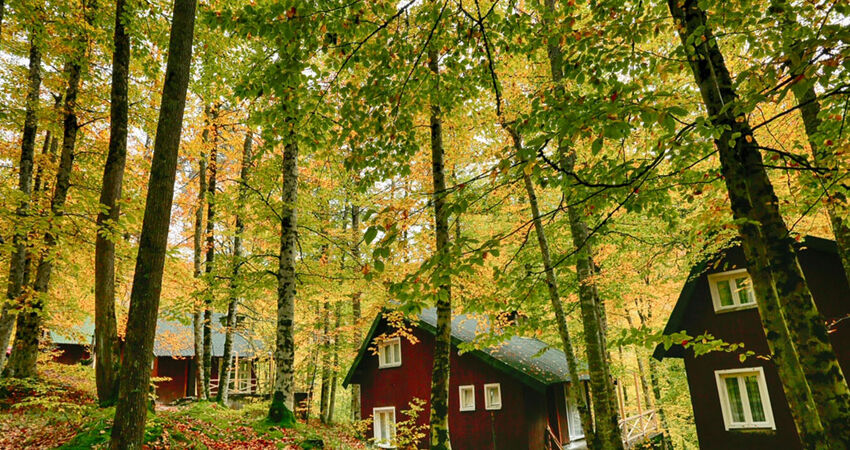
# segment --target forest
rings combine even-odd
[[[712,436],[749,440],[748,448],[850,449],[850,301],[850,123],[850,2],[836,0],[0,0],[0,287],[0,448],[390,448],[409,449],[714,448]],[[501,436],[522,424],[531,429],[520,445]],[[538,394],[549,412],[531,412]]]

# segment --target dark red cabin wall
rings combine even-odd
[[[86,346],[75,344],[56,344],[55,346],[59,353],[54,357],[54,361],[63,364],[78,364],[83,360],[88,359],[91,357],[90,353]]]
[[[187,358],[178,359],[170,357],[157,357],[153,376],[158,377],[168,377],[172,379],[156,383],[156,390],[157,400],[163,403],[169,403],[186,396],[186,391],[190,360]]]
[[[684,359],[693,406],[695,423],[701,448],[737,448],[760,449],[799,448],[799,440],[776,369],[772,362],[752,357],[741,363],[737,353],[715,352],[695,357],[693,351],[688,349]],[[717,370],[759,366],[764,368],[776,430],[725,430],[714,372]],[[693,337],[707,332],[728,343],[744,342],[746,350],[752,350],[758,355],[769,355],[768,347],[756,308],[718,314],[713,309],[706,273],[697,282],[684,322],[686,332]],[[811,249],[800,252],[799,259],[819,310],[826,320],[850,315],[850,292],[838,255]],[[843,321],[830,336],[845,375],[850,368],[850,321]],[[727,253],[726,264],[711,272],[718,272],[746,267],[742,251],[735,248]]]
[[[457,349],[453,348],[451,358],[450,394],[449,403],[449,422],[453,448],[464,449],[543,449],[544,434],[547,421],[547,399],[544,394],[528,387],[514,378],[484,363],[470,353],[458,356]],[[396,407],[396,422],[406,420],[401,411],[408,409],[409,403],[415,396],[429,402],[434,338],[430,333],[416,328],[412,334],[420,341],[414,345],[402,337],[402,365],[396,368],[378,369],[377,357],[368,351],[360,365],[360,375],[352,382],[359,382],[361,387],[361,413],[363,418],[371,418],[373,408],[391,406]],[[483,387],[484,383],[501,383],[502,410],[485,411]],[[476,411],[459,412],[459,385],[475,385]],[[431,408],[427,405],[418,418],[419,425],[427,425]],[[382,323],[375,335],[380,335],[388,330]],[[420,443],[421,448],[428,448],[427,439]]]

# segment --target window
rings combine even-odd
[[[762,367],[737,369],[715,371],[722,412],[726,429],[759,428],[775,428],[770,402]]]
[[[474,385],[466,385],[464,386],[459,386],[459,395],[460,411],[475,411],[475,404]]]
[[[382,407],[373,409],[373,424],[375,444],[381,448],[394,448],[395,432],[395,407]]]
[[[378,344],[378,348],[379,368],[384,368],[397,367],[401,366],[402,361],[401,358],[401,342],[399,337],[392,338],[382,341]]]
[[[499,383],[494,383],[490,384],[484,384],[485,406],[485,410],[498,410],[502,408],[500,385]]]
[[[745,269],[739,269],[731,271],[715,274],[709,274],[708,277],[714,308],[716,312],[749,308],[757,306],[750,276]]]

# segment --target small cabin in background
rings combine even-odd
[[[157,324],[152,371],[152,377],[169,379],[156,382],[156,390],[157,402],[170,403],[181,398],[196,396],[195,387],[195,374],[193,362],[194,352],[194,331],[191,324],[184,324],[174,320],[158,319]],[[231,395],[246,394],[254,394],[258,392],[256,355],[259,354],[259,343],[247,336],[241,330],[233,333],[233,368],[231,374]],[[49,337],[57,353],[53,360],[66,364],[91,363],[93,355],[94,323],[88,318],[82,325],[64,333],[55,330],[49,331]],[[210,379],[211,395],[217,394],[225,339],[224,326],[225,314],[214,313],[212,319],[212,363]]]
[[[715,351],[696,357],[693,350],[680,344],[666,349],[660,344],[654,352],[655,359],[680,358],[684,360],[700,447],[708,449],[719,448],[774,449],[801,448],[784,391],[774,364],[769,359],[770,352],[760,319],[755,297],[742,247],[732,246],[693,268],[684,286],[664,331],[667,335],[683,332],[692,337],[708,333],[727,343],[744,343],[744,351],[753,351],[757,355],[741,361],[738,352]],[[828,327],[830,339],[845,376],[850,374],[850,288],[834,241],[808,236],[797,248],[798,259],[816,304]]]
[[[449,424],[453,449],[532,449],[582,447],[584,442],[580,419],[575,405],[571,404],[566,390],[570,382],[566,358],[563,352],[539,340],[515,336],[493,347],[460,353],[457,346],[462,343],[472,343],[479,335],[490,332],[489,320],[486,316],[455,315],[452,322],[452,346],[450,368]],[[425,402],[424,408],[415,419],[416,426],[427,426],[430,413],[430,396],[436,316],[436,309],[424,309],[416,321],[405,321],[414,342],[387,322],[387,314],[381,313],[375,319],[342,385],[359,384],[361,389],[361,417],[371,420],[374,439],[378,447],[393,448],[396,436],[396,424],[407,419],[403,413],[415,397]],[[580,381],[587,394],[587,378],[584,374]],[[419,448],[428,448],[427,438],[419,442]]]

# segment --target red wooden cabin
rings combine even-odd
[[[708,333],[727,343],[744,343],[744,350],[732,352],[716,351],[695,357],[693,349],[675,345],[666,350],[660,345],[655,349],[654,357],[660,360],[667,357],[684,359],[700,448],[708,449],[725,448],[770,449],[801,448],[785,395],[774,364],[767,358],[770,354],[746,269],[746,263],[742,249],[734,246],[694,267],[682,291],[665,329],[665,334],[683,332],[692,337]],[[850,374],[850,290],[834,241],[811,237],[807,237],[797,250],[799,262],[820,313],[830,326],[829,335],[844,375]],[[757,356],[739,360],[739,352],[753,350]]]
[[[156,393],[158,402],[169,403],[185,397],[194,396],[195,379],[192,359],[194,355],[193,330],[191,325],[172,320],[158,319],[152,370],[152,377],[168,379],[156,382]],[[241,332],[235,332],[233,344],[233,370],[231,374],[231,394],[255,394],[257,390],[257,376],[255,350],[259,343],[248,339]],[[94,326],[91,320],[86,320],[83,325],[70,331],[61,333],[54,331],[50,332],[50,339],[58,353],[53,360],[67,364],[76,364],[92,359],[91,344],[93,340]],[[226,315],[215,313],[212,320],[212,336],[213,358],[210,377],[212,395],[217,393],[225,336],[222,323]]]
[[[488,331],[490,321],[484,316],[458,315],[453,318],[449,410],[449,425],[453,449],[541,449],[581,443],[583,436],[577,410],[569,401],[566,391],[570,379],[564,353],[537,339],[513,337],[494,347],[458,352],[458,344],[473,342],[477,336]],[[408,419],[403,413],[415,397],[425,401],[425,408],[416,418],[417,425],[427,425],[430,412],[429,404],[436,315],[435,309],[423,310],[417,321],[408,322],[413,339],[398,335],[383,313],[376,317],[342,385],[359,384],[361,389],[361,417],[371,419],[374,439],[379,447],[394,448],[397,423]],[[428,448],[427,438],[418,443],[420,448]],[[582,379],[587,393],[586,378]]]

